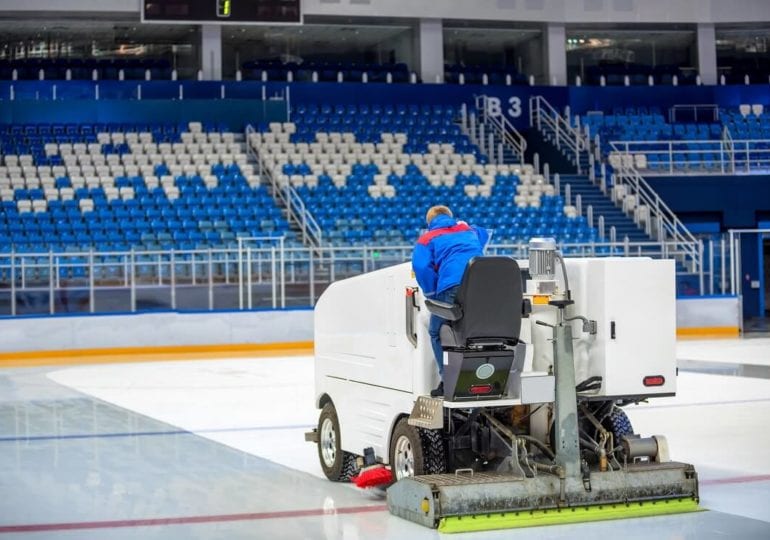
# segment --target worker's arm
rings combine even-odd
[[[490,237],[489,231],[486,228],[482,227],[473,226],[472,228],[476,233],[478,237],[482,250],[485,250],[486,245],[489,241]]]
[[[418,284],[422,290],[423,294],[427,297],[435,295],[438,276],[434,266],[432,247],[428,244],[422,244],[418,243],[413,250],[412,265]]]

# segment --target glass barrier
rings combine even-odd
[[[412,246],[390,246],[286,247],[279,241],[274,244],[242,245],[234,248],[179,251],[0,253],[0,316],[51,315],[78,313],[130,313],[162,310],[199,311],[311,307],[328,285],[334,281],[411,260]],[[561,245],[565,256],[647,256],[659,258],[679,258],[675,244],[663,242],[619,242]],[[527,243],[488,246],[487,254],[527,258]],[[688,274],[683,265],[678,265],[679,273]],[[697,283],[699,276],[689,273]]]

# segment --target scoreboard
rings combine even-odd
[[[302,22],[300,7],[300,0],[142,0],[142,22],[185,23],[255,24],[262,23],[271,23],[298,24]]]

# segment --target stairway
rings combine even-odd
[[[537,144],[539,139],[542,141],[540,150],[541,154],[541,162],[549,162],[546,157],[550,153],[541,146],[549,147],[553,152],[559,156],[555,160],[553,156],[550,156],[551,160],[557,163],[562,160],[569,164],[572,172],[576,172],[579,165],[579,171],[586,173],[589,169],[590,165],[590,158],[588,153],[584,150],[578,153],[577,160],[574,151],[569,149],[566,145],[562,144],[561,148],[557,148],[556,141],[556,134],[553,127],[544,123],[541,127],[540,132],[536,129],[531,129],[527,136],[528,142]]]
[[[534,163],[534,154],[538,153],[539,163],[543,164],[547,163],[549,166],[550,173],[569,174],[576,174],[577,171],[572,159],[567,157],[552,144],[545,139],[544,136],[535,129],[526,130],[527,148],[525,153],[526,163]]]
[[[570,184],[571,196],[571,203],[573,204],[578,193],[581,197],[584,216],[588,206],[593,206],[594,225],[595,227],[599,216],[603,216],[605,225],[605,238],[609,240],[609,229],[614,226],[616,231],[616,240],[621,243],[626,236],[631,242],[644,242],[652,239],[629,217],[616,207],[612,200],[590,181],[586,175],[564,175],[560,176],[561,192],[565,193],[566,185]]]

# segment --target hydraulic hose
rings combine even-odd
[[[549,459],[553,460],[555,459],[555,455],[551,449],[546,446],[543,442],[531,436],[527,435],[517,435],[517,438],[523,439],[535,445],[549,457]]]

